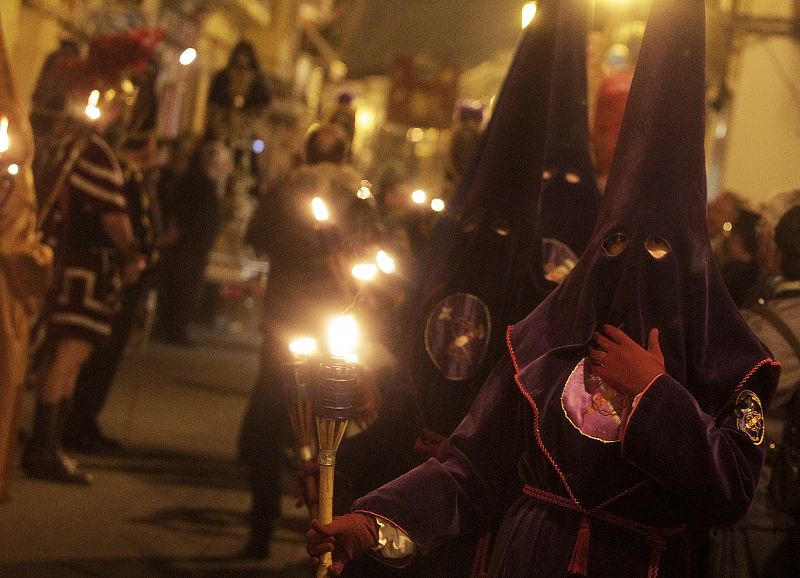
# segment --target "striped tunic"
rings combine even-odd
[[[98,344],[105,343],[111,332],[111,322],[120,305],[121,283],[119,265],[115,258],[114,244],[105,232],[101,222],[103,215],[114,212],[127,213],[127,202],[123,187],[123,172],[111,148],[102,138],[93,134],[86,147],[72,168],[66,180],[66,189],[61,207],[61,214],[66,224],[62,229],[62,237],[58,244],[60,266],[51,296],[52,311],[49,321],[49,334],[54,336],[83,338]]]

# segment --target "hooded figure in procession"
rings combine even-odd
[[[465,416],[480,387],[505,350],[505,326],[521,319],[567,274],[586,245],[593,229],[600,196],[590,155],[586,95],[586,9],[583,0],[570,0],[560,13],[547,12],[524,30],[488,128],[478,141],[475,154],[450,206],[457,209],[445,215],[436,231],[436,242],[429,245],[429,279],[418,283],[419,294],[402,362],[409,375],[395,376],[397,383],[414,384],[407,399],[393,394],[384,397],[377,420],[367,431],[344,440],[338,452],[337,471],[343,481],[336,490],[337,502],[349,507],[355,497],[364,495],[435,455],[442,443]],[[480,575],[487,561],[493,533],[491,524],[431,552],[399,575],[427,577]],[[343,576],[395,576],[398,572],[364,557],[347,567]],[[509,139],[509,127],[525,125]],[[551,80],[551,65],[561,72]],[[579,208],[564,212],[565,205]]]
[[[352,512],[323,527],[314,521],[307,537],[311,557],[333,551],[333,575],[351,559],[365,552],[394,564],[411,563],[419,552],[475,529],[492,516],[501,518],[488,575],[492,577],[562,576],[685,577],[702,575],[696,563],[697,538],[712,524],[730,523],[747,511],[763,462],[763,407],[771,399],[780,367],[746,325],[724,287],[713,259],[705,222],[704,111],[704,4],[698,0],[656,0],[652,9],[613,164],[595,228],[584,254],[562,284],[522,321],[507,328],[507,352],[482,387],[470,412],[433,459],[357,501]],[[542,2],[541,11],[557,10],[558,5]]]

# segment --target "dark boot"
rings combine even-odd
[[[79,470],[76,462],[64,455],[61,444],[64,414],[68,409],[68,400],[64,400],[59,404],[37,404],[33,430],[23,452],[21,466],[29,477],[67,483],[87,485],[92,482],[92,476]]]
[[[121,444],[116,440],[105,436],[94,421],[90,418],[80,416],[74,410],[67,414],[64,427],[63,446],[67,450],[93,454],[109,454],[121,449]]]
[[[261,522],[251,525],[248,541],[245,548],[235,557],[241,559],[252,559],[261,560],[269,558],[270,554],[270,547],[273,531],[273,524],[269,522]]]

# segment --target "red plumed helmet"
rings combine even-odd
[[[74,58],[65,59],[60,67],[67,82],[75,86],[91,86],[106,84],[115,84],[123,78],[126,71],[132,69],[141,73],[154,52],[157,45],[165,36],[165,30],[161,28],[128,29],[122,32],[100,35],[91,40],[86,59]]]
[[[88,65],[99,72],[101,76],[112,78],[129,68],[133,68],[140,72],[153,54],[157,45],[165,37],[165,30],[161,28],[144,28],[142,29],[133,29],[118,33],[108,34],[95,37],[90,43],[87,58]]]

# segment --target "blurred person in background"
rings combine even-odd
[[[454,125],[452,131],[445,175],[448,190],[444,195],[445,199],[449,198],[452,191],[461,181],[467,171],[475,153],[482,130],[484,107],[480,102],[462,100],[457,105],[454,117]]]
[[[193,344],[186,329],[194,317],[204,282],[204,275],[210,253],[220,228],[221,214],[220,204],[226,181],[231,171],[231,158],[229,148],[220,141],[207,141],[199,144],[189,163],[187,170],[177,181],[173,193],[174,202],[170,235],[175,241],[164,249],[160,269],[158,320],[158,336],[167,342],[185,345]]]
[[[731,191],[723,191],[707,204],[707,220],[712,246],[718,266],[724,266],[728,258],[726,252],[725,239],[733,224],[738,218],[740,213],[745,209],[745,201],[741,196]]]
[[[353,93],[345,91],[339,94],[336,100],[336,104],[329,115],[327,121],[329,124],[337,126],[341,128],[347,137],[349,143],[352,144],[355,135],[356,125],[356,111],[353,103],[355,97]]]
[[[290,173],[281,187],[261,203],[251,222],[246,239],[259,254],[269,256],[270,276],[264,304],[264,340],[261,352],[260,372],[241,426],[239,445],[241,459],[247,466],[251,493],[250,534],[241,558],[268,558],[275,521],[280,515],[280,477],[284,449],[289,443],[287,410],[281,383],[281,365],[289,359],[289,343],[298,337],[307,336],[315,337],[322,348],[327,321],[344,311],[353,300],[350,269],[356,256],[374,244],[377,214],[368,200],[356,197],[362,179],[349,163],[349,142],[346,134],[337,126],[322,124],[310,129],[305,141],[305,163]],[[316,220],[312,211],[312,198],[321,199],[328,211],[327,220]]]
[[[178,233],[176,213],[177,202],[175,197],[177,185],[181,178],[186,172],[197,146],[197,140],[190,135],[186,134],[174,139],[167,139],[161,140],[157,143],[156,162],[153,173],[156,180],[156,186],[160,209],[163,229],[160,244],[165,247],[173,245],[178,239]]]
[[[756,298],[769,298],[774,292],[777,283],[781,282],[781,265],[778,251],[775,242],[774,233],[778,222],[789,209],[796,205],[800,205],[800,188],[783,191],[773,194],[767,201],[760,205],[759,210],[762,217],[758,231],[758,242],[757,259],[762,271],[762,278],[753,293]]]
[[[136,282],[144,266],[145,260],[133,231],[123,185],[124,175],[115,153],[101,135],[122,115],[136,90],[124,73],[132,67],[146,63],[164,32],[159,30],[132,30],[122,33],[93,38],[86,59],[64,60],[61,70],[68,87],[69,110],[73,112],[74,138],[66,156],[52,169],[58,175],[54,189],[44,193],[45,209],[53,208],[44,224],[46,239],[56,247],[56,276],[43,320],[52,356],[44,361],[33,427],[22,456],[22,467],[30,477],[75,484],[91,484],[91,476],[80,470],[76,462],[63,454],[62,441],[64,424],[79,373],[95,348],[106,344],[111,334],[114,317],[120,309],[123,285]]]
[[[227,65],[213,77],[208,97],[209,113],[207,128],[209,138],[226,138],[228,130],[227,126],[231,121],[231,116],[237,111],[257,115],[264,111],[271,101],[271,91],[267,80],[260,68],[254,47],[249,41],[240,41],[231,51]]]
[[[726,261],[719,267],[723,280],[735,303],[740,307],[744,307],[752,298],[751,294],[760,277],[760,269],[757,260],[757,230],[761,215],[748,210],[741,210],[723,239],[723,251],[726,256]]]
[[[608,176],[619,136],[624,112],[633,77],[634,69],[630,48],[625,44],[621,43],[615,43],[607,50],[603,64],[603,76],[598,90],[592,138],[593,142],[598,178],[603,188]]]
[[[732,191],[724,191],[707,204],[707,221],[712,248],[725,285],[738,307],[742,307],[751,302],[761,275],[758,256],[758,238],[761,216],[748,209],[744,199]]]
[[[260,67],[254,46],[250,42],[242,40],[233,47],[227,65],[214,75],[208,94],[208,110],[205,139],[223,141],[231,150],[234,175],[234,184],[240,181],[247,190],[254,191],[260,176],[260,167],[257,153],[252,148],[253,139],[263,138],[267,109],[272,100],[272,91],[268,81]]]
[[[59,66],[63,60],[78,57],[80,53],[80,46],[76,41],[70,38],[60,38],[58,47],[47,56],[39,72],[32,96],[32,109],[30,115],[31,124],[35,138],[44,133],[51,128],[53,122],[64,118],[67,113],[66,107],[67,101],[66,88],[59,70]]]
[[[67,449],[90,453],[100,452],[117,449],[120,442],[103,434],[97,421],[106,401],[132,331],[141,318],[148,289],[153,285],[153,276],[148,274],[158,260],[157,237],[161,232],[161,222],[159,200],[152,181],[146,178],[156,159],[156,129],[157,104],[153,89],[154,71],[139,77],[139,89],[135,106],[129,118],[122,119],[107,131],[115,143],[115,150],[123,172],[124,188],[134,234],[146,261],[146,270],[136,281],[124,286],[120,310],[113,321],[111,334],[106,344],[96,348],[80,372],[74,393],[71,410],[66,418],[64,432],[64,445]]]
[[[732,526],[715,529],[712,533],[709,578],[752,578],[794,576],[800,575],[800,559],[797,554],[800,547],[800,523],[791,513],[783,511],[772,502],[769,487],[773,470],[791,412],[796,409],[795,397],[800,390],[800,352],[789,340],[800,340],[800,203],[787,211],[774,229],[775,256],[782,274],[773,294],[764,305],[741,312],[754,332],[772,352],[782,366],[780,379],[772,402],[765,414],[767,458],[752,503],[744,518]]]

